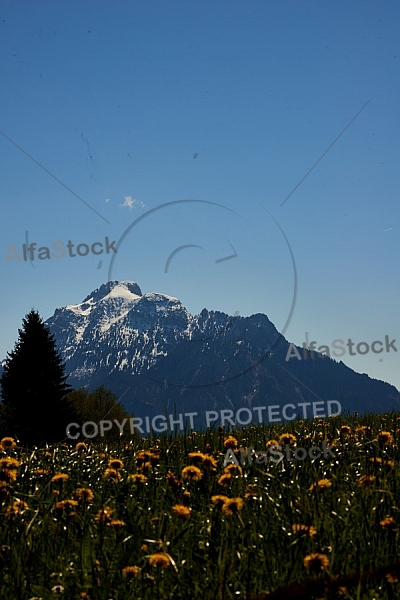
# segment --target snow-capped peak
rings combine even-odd
[[[142,296],[141,290],[138,284],[133,281],[123,281],[119,282],[114,280],[101,285],[100,287],[89,294],[83,301],[84,303],[90,300],[94,303],[96,303],[107,296],[112,297],[128,297],[129,295]]]
[[[115,300],[119,299],[130,302],[139,300],[142,296],[141,290],[137,283],[132,281],[124,281],[120,282],[116,281],[110,281],[108,282],[92,292],[82,302],[75,305],[68,305],[64,308],[76,314],[89,315],[93,308],[103,301]]]

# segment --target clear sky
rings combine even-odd
[[[0,242],[0,358],[13,349],[23,317],[34,306],[46,320],[57,307],[76,303],[109,279],[137,281],[143,292],[162,292],[179,298],[193,315],[205,307],[243,316],[264,312],[288,340],[300,345],[306,340],[331,347],[334,339],[384,343],[384,352],[342,357],[351,368],[400,387],[399,167],[400,145],[400,49],[399,45],[400,5],[396,2],[251,0],[154,1],[2,1],[0,9],[0,131],[1,197]],[[126,231],[117,251],[96,255],[90,250],[94,242],[116,244]],[[24,261],[22,244],[37,243],[33,261]],[[79,246],[84,256],[69,256],[68,241]],[[397,352],[385,349],[385,336],[396,340]],[[38,259],[39,248],[48,247],[55,256]],[[63,241],[65,256],[51,245]]]

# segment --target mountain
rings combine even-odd
[[[256,314],[249,317],[230,316],[221,312],[203,309],[199,315],[192,316],[178,299],[161,293],[142,293],[137,283],[130,281],[110,281],[87,296],[81,303],[60,308],[46,322],[56,339],[58,347],[66,363],[69,383],[75,387],[86,386],[92,389],[102,384],[116,393],[127,410],[143,420],[143,429],[157,415],[175,415],[178,422],[180,414],[197,413],[192,422],[198,427],[203,424],[207,412],[216,411],[207,424],[218,414],[215,425],[220,425],[223,410],[226,424],[242,409],[237,422],[243,423],[252,413],[256,424],[261,413],[265,422],[277,421],[283,406],[290,405],[285,413],[290,419],[295,411],[311,417],[313,410],[322,417],[328,401],[339,402],[343,411],[378,412],[400,408],[400,393],[394,386],[355,372],[340,362],[307,354],[307,360],[285,360],[290,344],[276,329],[265,314]],[[302,357],[304,349],[296,347]]]
[[[249,317],[231,316],[221,312],[204,309],[193,317],[178,299],[161,293],[142,293],[137,283],[130,281],[109,281],[88,295],[81,303],[56,309],[53,316],[46,321],[57,342],[57,346],[65,362],[68,381],[73,387],[87,386],[91,390],[102,384],[117,394],[122,404],[136,419],[127,424],[144,433],[177,427],[182,429],[187,422],[193,429],[211,425],[245,425],[262,422],[277,422],[286,418],[324,416],[333,412],[381,412],[400,409],[400,393],[394,386],[355,372],[344,364],[327,357],[321,358],[306,352],[306,360],[302,348],[289,344],[264,314],[255,314]],[[296,348],[303,360],[287,359],[289,348]]]

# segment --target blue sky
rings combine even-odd
[[[396,338],[398,351],[342,357],[351,368],[400,387],[399,168],[399,43],[400,7],[397,2],[256,1],[100,2],[1,2],[0,17],[1,118],[0,122],[1,200],[0,243],[2,292],[0,299],[0,358],[13,348],[24,316],[34,306],[46,320],[59,305],[75,304],[110,278],[136,280],[144,292],[158,291],[178,297],[193,315],[204,307],[242,315],[264,312],[288,340],[301,345],[307,339],[331,346],[334,339],[370,342]],[[58,240],[75,245],[118,240],[135,220],[149,212],[125,235],[110,272],[110,254],[43,259],[24,262],[21,247],[27,241],[49,247]],[[83,203],[24,153],[22,149],[82,199]],[[359,114],[313,170],[313,166],[358,113]],[[293,308],[294,276],[292,252],[299,284]],[[22,260],[8,257],[14,244]],[[179,246],[189,246],[173,256],[166,270],[167,260]],[[306,174],[310,173],[288,199],[284,201]],[[184,198],[203,202],[173,203]]]

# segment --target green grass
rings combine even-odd
[[[135,438],[132,443],[87,444],[87,449],[63,444],[44,449],[30,450],[19,447],[5,449],[0,455],[0,497],[0,599],[21,600],[55,598],[57,589],[65,599],[118,600],[144,599],[205,600],[246,598],[304,580],[331,581],[338,577],[359,574],[393,563],[399,553],[400,494],[399,463],[399,441],[400,421],[395,414],[329,418],[325,421],[300,421],[272,426],[251,426],[220,434],[217,430],[189,436],[163,435],[158,438]],[[238,446],[265,450],[266,442],[287,432],[294,434],[298,448],[335,442],[334,458],[263,464],[244,464],[241,471],[235,468],[228,488],[217,484],[224,471],[224,442],[230,433],[237,439]],[[349,585],[343,595],[319,596],[349,599],[387,599],[399,597],[400,584],[390,583],[383,575]],[[195,451],[207,453],[217,461],[216,470],[198,463],[202,476],[199,482],[181,478],[182,468],[194,463],[187,455]],[[219,494],[244,500],[243,508],[236,514],[229,515],[211,501],[211,497]],[[307,570],[302,561],[311,553],[325,554],[330,563],[320,573]],[[121,459],[120,480],[115,481],[104,476],[111,458]],[[151,468],[141,469],[136,453],[148,449],[153,455]],[[150,565],[150,556],[158,552],[166,553],[167,568]],[[85,503],[75,496],[77,488],[91,488],[95,497]],[[190,507],[190,518],[178,518],[171,509],[177,504]],[[314,526],[317,534],[294,533],[293,524]],[[377,439],[380,431],[390,431],[394,441],[386,446]],[[145,472],[145,483],[129,482],[129,475]],[[129,566],[138,567],[135,578],[124,577],[123,569]],[[332,484],[328,487],[310,490],[312,484],[325,479]],[[374,476],[370,485],[361,485],[358,479],[364,475]],[[112,514],[96,520],[99,512],[107,506],[113,510]],[[379,523],[387,517],[393,517],[395,524],[386,528]],[[55,483],[51,479],[58,473],[68,474],[67,479]],[[69,499],[77,501],[69,509],[56,504]],[[355,430],[360,425],[372,428],[366,435]],[[10,467],[5,461],[9,456],[21,463]],[[340,431],[342,424],[352,427],[349,435]],[[111,524],[111,520],[123,521],[123,525]]]

